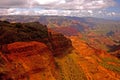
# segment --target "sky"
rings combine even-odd
[[[120,0],[0,0],[0,15],[52,15],[65,16],[69,16],[86,17],[120,17]]]

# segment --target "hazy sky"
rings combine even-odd
[[[0,0],[0,15],[58,15],[62,16],[60,15],[69,16],[86,16],[103,17],[116,17],[120,16],[120,0]]]

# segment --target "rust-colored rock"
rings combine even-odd
[[[53,51],[53,55],[58,56],[58,55],[62,55],[63,54],[71,48],[73,48],[72,45],[72,44],[71,40],[67,38],[63,35],[61,33],[57,33],[53,31],[49,30],[49,38],[48,38],[50,43],[49,44],[50,49]]]
[[[73,36],[69,38],[73,41],[72,42],[73,46],[76,50],[77,55],[79,56],[78,59],[78,63],[80,67],[82,67],[83,70],[87,78],[87,80],[102,80],[100,79],[107,80],[119,80],[120,78],[120,74],[119,72],[120,66],[119,64],[120,60],[110,55],[110,54],[103,50],[99,49],[97,49],[88,44],[83,40],[79,40],[81,39],[77,36]]]
[[[55,70],[54,59],[51,52],[45,44],[38,42],[33,41],[31,42],[17,42],[10,44],[8,44],[8,49],[10,53],[5,55],[6,59],[7,57],[7,62],[5,62],[6,67],[5,65],[4,69],[5,68],[3,72],[7,72],[6,74],[4,73],[6,76],[10,74],[9,78],[13,79],[14,80],[27,80],[29,78],[31,80],[43,80],[43,77],[46,80],[55,80],[57,75],[57,70]],[[3,77],[5,77],[4,74]],[[2,72],[1,74],[3,74]]]

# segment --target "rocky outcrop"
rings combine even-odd
[[[10,53],[11,54],[2,55],[5,56],[1,58],[3,58],[4,61],[5,59],[3,66],[5,67],[0,67],[2,71],[0,71],[0,76],[1,80],[4,80],[3,77],[5,78],[5,80],[9,80],[7,79],[14,80],[27,80],[29,78],[31,80],[43,80],[44,77],[45,80],[49,79],[50,80],[55,80],[57,77],[57,71],[54,64],[54,59],[52,55],[52,53],[46,45],[42,43],[33,41],[31,42],[17,42],[10,44],[8,44],[8,49]]]
[[[120,78],[120,64],[119,66],[120,60],[112,56],[105,51],[101,49],[96,48],[94,45],[90,44],[86,41],[83,39],[81,34],[79,34],[76,36],[67,37],[57,32],[57,33],[49,29],[45,26],[37,22],[31,23],[17,23],[1,22],[0,27],[0,76],[0,80],[102,80],[100,79],[107,80],[119,80]]]
[[[75,49],[78,57],[76,59],[78,58],[77,64],[78,63],[80,67],[82,67],[83,70],[87,78],[87,80],[101,80],[101,77],[104,80],[119,80],[120,78],[120,64],[119,66],[120,60],[115,57],[112,56],[105,51],[101,49],[97,49],[88,44],[83,40],[80,40],[79,36],[74,36],[70,37],[70,38],[73,44],[73,46]]]
[[[0,80],[40,80],[61,80],[61,78],[59,74],[59,70],[56,67],[54,56],[58,57],[58,56],[62,55],[68,51],[71,51],[72,45],[71,41],[63,35],[59,33],[51,32],[53,31],[48,31],[47,27],[41,24],[36,22],[32,23],[13,23],[3,22],[1,21],[2,24],[0,26]]]
[[[37,22],[25,23],[9,23],[4,21],[2,22],[1,23],[2,26],[0,26],[0,32],[2,32],[2,34],[0,36],[0,48],[3,53],[10,53],[7,50],[7,44],[15,42],[21,42],[36,41],[44,43],[51,49],[51,51],[55,52],[54,53],[53,55],[61,53],[64,51],[69,50],[67,49],[72,48],[72,44],[70,40],[63,35],[59,33],[51,32],[53,31],[48,31],[48,30],[47,26],[41,24]]]
[[[50,43],[51,50],[52,50],[54,55],[56,56],[60,55],[65,54],[66,51],[70,51],[73,47],[72,48],[72,44],[71,40],[67,38],[63,35],[59,33],[57,33],[53,31],[49,30],[49,38],[48,38],[50,42],[49,45]]]

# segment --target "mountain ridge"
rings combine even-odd
[[[45,25],[40,24],[39,22],[25,23],[11,23],[6,21],[2,21],[0,25],[0,36],[0,40],[1,45],[0,52],[0,79],[3,80],[8,80],[6,79],[15,80],[79,80],[77,79],[84,80],[101,80],[101,78],[104,80],[119,80],[120,78],[120,60],[117,58],[113,56],[106,51],[105,51],[100,48],[95,48],[91,43],[90,45],[80,32],[78,32],[77,35],[70,36],[64,35],[58,31],[54,30],[50,28],[50,29]]]

